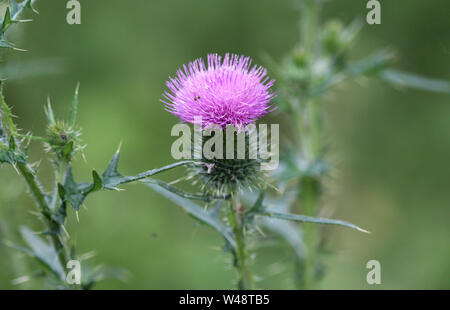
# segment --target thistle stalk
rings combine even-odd
[[[319,5],[319,0],[302,0],[301,19],[301,25],[300,23],[301,31],[301,39],[302,45],[309,59],[313,59],[314,55],[314,51],[316,47],[316,36],[318,27]]]
[[[321,122],[322,114],[321,108],[318,102],[308,98],[301,111],[296,115],[297,130],[300,137],[300,150],[310,166],[321,159],[323,147],[321,138],[322,124]],[[311,217],[317,217],[317,211],[321,193],[319,189],[321,175],[316,176],[301,176],[298,181],[299,185],[299,198],[304,214]],[[304,239],[307,251],[304,268],[304,282],[301,288],[313,288],[315,280],[316,260],[317,234],[317,225],[309,223],[304,223]]]
[[[247,251],[245,240],[245,230],[242,219],[242,209],[239,203],[237,194],[233,193],[229,203],[229,210],[228,215],[229,221],[234,233],[236,241],[236,248],[234,252],[234,264],[238,272],[238,289],[244,290],[247,289],[252,289],[254,285],[254,279],[249,264],[250,257]]]
[[[42,215],[46,225],[45,226],[51,231],[50,236],[51,236],[50,240],[53,246],[58,254],[58,259],[63,267],[64,268],[67,263],[66,247],[63,240],[61,236],[61,227],[52,217],[52,212],[45,197],[45,195],[35,175],[29,165],[24,163],[18,163],[17,168],[20,173],[23,177],[29,188],[31,195],[34,199],[38,207],[39,211]]]
[[[322,126],[321,122],[322,114],[321,107],[317,101],[307,95],[303,97],[303,101],[298,110],[295,121],[297,130],[300,137],[300,149],[303,153],[305,158],[310,165],[321,159],[322,154],[322,141],[321,136]],[[301,21],[302,45],[308,60],[309,79],[308,88],[314,83],[314,72],[313,68],[318,52],[317,42],[320,4],[318,0],[304,0]],[[317,240],[317,226],[310,223],[304,224],[304,239],[307,249],[304,268],[304,282],[302,288],[311,289],[315,288],[316,268],[317,264],[316,260]],[[320,183],[320,176],[314,177],[300,177],[299,183],[300,189],[300,195],[299,199],[302,205],[304,211],[307,216],[316,217],[318,205],[320,198],[320,191],[318,187]]]

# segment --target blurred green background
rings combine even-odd
[[[262,63],[264,52],[278,61],[296,45],[299,35],[298,13],[290,0],[184,0],[82,1],[82,25],[67,25],[65,1],[36,1],[40,15],[33,15],[34,22],[13,27],[9,35],[25,52],[2,51],[1,68],[5,63],[19,65],[9,68],[5,96],[18,117],[17,122],[26,131],[43,134],[45,129],[43,106],[50,95],[56,114],[66,116],[76,83],[81,81],[79,122],[83,128],[87,163],[80,158],[75,163],[76,181],[88,181],[92,167],[102,171],[122,140],[121,171],[129,175],[170,163],[170,127],[178,121],[165,110],[159,101],[167,78],[182,64],[211,52],[234,52],[252,56],[257,63]],[[331,145],[330,156],[336,170],[336,176],[329,186],[326,203],[336,210],[333,217],[351,221],[371,231],[372,235],[364,235],[344,228],[330,227],[326,229],[327,271],[320,289],[450,289],[450,96],[411,90],[396,90],[381,82],[369,80],[345,85],[325,98],[326,128]],[[81,210],[79,224],[70,213],[68,229],[81,254],[95,249],[94,263],[124,267],[131,275],[128,281],[106,280],[96,287],[104,289],[233,289],[234,272],[227,262],[231,259],[216,248],[224,242],[214,231],[198,225],[180,209],[142,185],[127,185],[124,192],[104,192],[90,196],[86,202],[88,210]],[[397,51],[396,68],[450,81],[450,2],[443,0],[411,0],[407,1],[382,1],[382,24],[374,26],[366,25],[352,51],[353,57],[360,57],[387,45]],[[26,187],[10,166],[0,166],[0,234],[15,240],[20,223],[40,229],[32,213],[34,205],[25,193]],[[38,288],[36,282],[13,287],[12,280],[33,270],[33,264],[0,246],[0,289]],[[338,18],[347,23],[358,17],[365,20],[366,1],[340,0],[326,2],[323,19]],[[270,268],[288,260],[289,250],[281,248],[262,252],[257,259],[257,268]],[[291,288],[290,264],[260,284],[266,288]],[[382,285],[374,287],[366,283],[366,262],[372,259],[381,261]],[[45,185],[50,187],[49,162],[43,161],[40,175]],[[39,159],[42,154],[40,144],[34,144],[32,158]],[[42,68],[44,75],[32,74],[30,67]]]

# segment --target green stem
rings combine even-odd
[[[318,102],[311,99],[307,103],[307,109],[309,120],[309,154],[308,159],[311,161],[315,161],[319,159],[321,155],[322,149],[321,141],[322,123],[322,112]]]
[[[52,217],[52,213],[44,193],[33,171],[28,164],[24,163],[18,163],[17,168],[21,174],[24,178],[29,188],[31,195],[34,199],[36,203],[41,214],[42,214],[47,227],[52,233],[50,234],[51,238],[50,239],[58,255],[61,265],[65,268],[67,261],[66,249],[61,236],[61,227]]]
[[[67,247],[62,239],[63,238],[61,230],[62,225],[54,221],[48,224],[54,227],[52,230],[54,230],[56,234],[52,234],[53,243],[57,252],[59,256],[60,261],[64,268],[65,268],[69,259],[67,252]],[[58,183],[63,184],[68,165],[69,164],[65,160],[61,160],[58,165],[57,172],[57,181],[55,190],[56,192],[56,196],[54,200],[55,206],[54,204],[53,211],[58,207],[59,198],[58,200]]]
[[[3,95],[3,83],[4,82],[0,81],[0,97],[1,105],[4,111],[6,120],[8,124],[7,127],[9,127],[11,134],[14,138],[17,134],[17,129],[14,123],[13,118],[13,116],[10,107],[7,105]]]
[[[298,133],[300,137],[300,148],[304,157],[310,165],[320,159],[322,151],[321,130],[322,132],[321,114],[322,112],[318,102],[309,96],[305,96],[300,109],[295,115]],[[313,86],[314,80],[314,73],[312,69],[320,51],[318,50],[317,43],[320,5],[318,0],[303,0],[303,6],[301,14],[301,40],[308,62],[310,74],[309,87]],[[304,268],[304,282],[302,288],[309,289],[314,288],[317,259],[317,227],[313,224],[304,224],[304,239],[307,251]],[[306,177],[302,176],[299,181],[300,191],[300,201],[304,209],[305,214],[309,216],[316,216],[320,194],[318,188],[320,181],[320,177]]]
[[[309,289],[313,289],[315,285],[316,263],[317,234],[317,226],[312,223],[306,223],[304,226],[304,240],[307,247],[307,252],[305,260],[305,270],[304,268],[305,277],[304,288]],[[319,198],[317,193],[313,179],[307,179],[302,182],[303,186],[302,190],[304,211],[306,215],[311,216],[316,216],[317,203]]]
[[[319,9],[319,0],[303,0],[302,2],[303,4],[301,12],[301,42],[307,57],[311,60],[311,63],[315,58],[315,54],[317,38],[316,39],[318,25]]]
[[[239,289],[252,289],[254,285],[253,275],[250,269],[249,262],[249,256],[247,252],[245,241],[244,227],[241,219],[242,212],[239,211],[239,205],[238,198],[236,193],[234,193],[229,204],[229,210],[228,217],[234,233],[236,240],[236,249],[234,253],[235,259],[234,263],[239,275],[239,279],[238,286]]]
[[[305,108],[304,113],[307,118],[307,127],[302,127],[302,132],[303,138],[301,142],[301,147],[304,152],[304,155],[309,164],[311,165],[320,160],[323,151],[321,135],[322,129],[322,112],[318,102],[310,99],[305,104]],[[317,226],[313,224],[309,223],[304,225],[304,238],[307,249],[304,272],[305,276],[304,288],[311,289],[315,288],[315,278],[317,262]],[[316,217],[320,196],[320,192],[319,188],[321,175],[317,176],[303,176],[300,180],[300,200],[307,216]]]
[[[30,168],[28,164],[24,163],[18,163],[16,167],[24,178],[29,188],[31,195],[34,199],[40,211],[46,219],[51,218],[51,213],[46,200],[45,196],[41,187],[35,175],[33,170]]]

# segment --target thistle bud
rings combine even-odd
[[[47,134],[46,151],[53,151],[57,157],[58,160],[63,160],[69,162],[73,157],[76,153],[83,149],[83,146],[80,145],[80,140],[79,138],[81,134],[79,130],[74,129],[74,128],[63,121],[57,121],[50,124],[47,129]]]
[[[341,51],[345,48],[346,43],[343,39],[344,26],[341,22],[335,20],[328,22],[325,26],[325,28],[322,33],[322,42],[324,50],[329,54],[335,54]]]
[[[296,66],[300,68],[305,68],[307,64],[307,58],[308,58],[303,48],[296,48],[293,53],[293,61]]]

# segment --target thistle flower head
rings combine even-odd
[[[233,54],[226,54],[224,58],[216,54],[209,54],[207,58],[207,66],[201,58],[179,68],[176,78],[169,78],[167,85],[170,91],[164,93],[165,100],[161,100],[166,106],[166,110],[179,117],[183,122],[198,123],[197,118],[201,118],[201,126],[206,127],[212,125],[218,125],[224,128],[229,124],[240,128],[258,119],[273,109],[270,102],[274,95],[270,90],[274,82],[268,78],[266,69],[260,66],[252,65],[250,57],[240,56]]]

